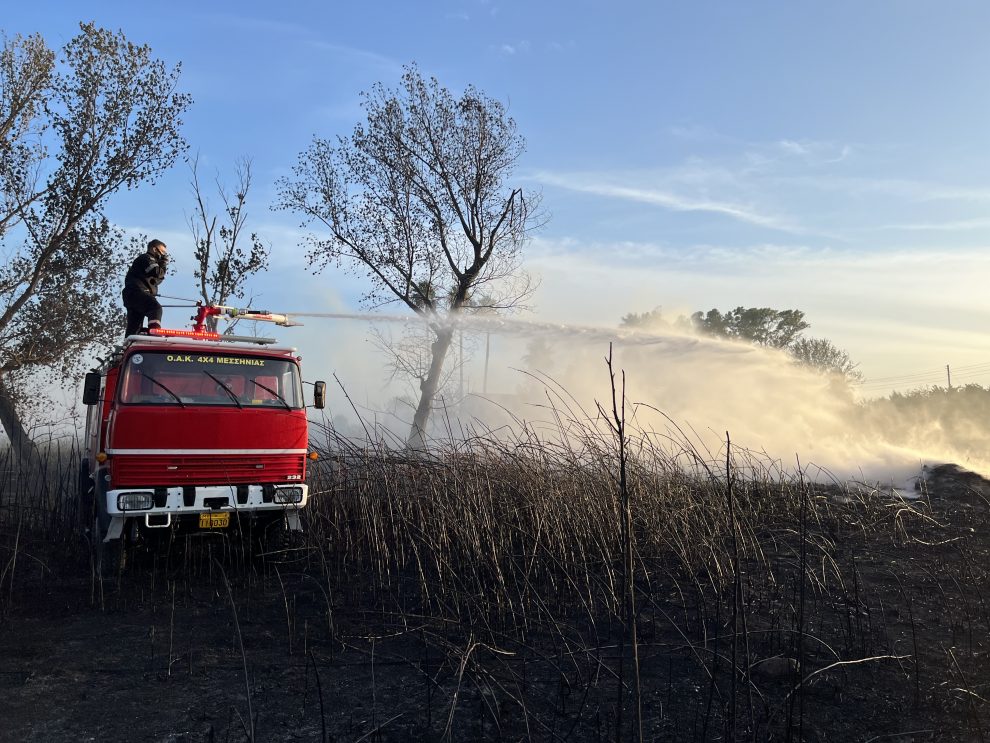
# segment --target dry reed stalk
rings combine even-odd
[[[248,740],[253,743],[256,739],[255,734],[256,730],[255,719],[252,708],[252,696],[246,655],[235,602],[231,586],[222,564],[217,559],[212,558],[220,572],[228,597],[234,622],[235,631],[242,662],[246,696],[247,710],[247,721],[240,717],[240,712],[235,710],[241,722]]]

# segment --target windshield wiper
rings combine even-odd
[[[266,385],[259,382],[252,378],[250,381],[258,387],[270,393],[275,397],[285,406],[287,410],[291,410],[292,408],[282,396],[277,392]]]
[[[228,385],[207,370],[203,370],[203,372],[218,384],[228,395],[238,408],[244,407],[235,394]]]
[[[179,405],[184,407],[186,405],[177,394],[164,384],[146,373],[142,375],[154,384],[161,388],[174,398]]]

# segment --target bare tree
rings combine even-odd
[[[395,91],[378,84],[363,99],[367,121],[334,143],[318,137],[300,157],[293,177],[279,180],[280,206],[303,214],[305,226],[316,226],[324,232],[307,236],[310,264],[320,270],[335,263],[367,276],[372,286],[364,299],[375,307],[398,301],[426,320],[432,332],[429,367],[420,379],[420,395],[407,444],[414,448],[425,448],[425,430],[453,336],[455,320],[475,289],[486,296],[490,310],[518,307],[533,290],[528,277],[521,269],[521,250],[532,231],[543,223],[538,211],[539,199],[507,184],[526,143],[502,104],[469,86],[458,99],[434,79],[425,80],[415,66],[409,66]]]
[[[117,304],[119,270],[127,256],[121,233],[101,213],[111,194],[152,181],[186,149],[178,130],[190,97],[176,91],[179,68],[168,69],[151,55],[150,47],[132,44],[122,35],[82,23],[79,34],[67,43],[58,62],[39,36],[4,38],[0,59],[0,241],[4,257],[0,270],[0,421],[15,447],[32,448],[18,414],[21,392],[17,384],[34,370],[49,367],[66,376],[79,369],[85,347],[107,341],[119,331],[120,313]]]
[[[212,210],[199,178],[199,156],[190,163],[192,189],[196,208],[188,221],[195,245],[194,255],[197,261],[195,276],[199,281],[200,295],[205,303],[224,305],[232,299],[243,297],[247,280],[251,275],[267,268],[269,252],[256,233],[246,234],[247,213],[245,207],[252,181],[251,162],[247,157],[235,162],[235,187],[233,192],[223,185],[218,175],[213,182],[223,207],[220,216]],[[209,330],[216,331],[217,318],[208,318]]]

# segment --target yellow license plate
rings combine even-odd
[[[225,528],[229,526],[230,516],[230,512],[207,512],[200,514],[199,523],[199,528],[204,529],[214,529]]]

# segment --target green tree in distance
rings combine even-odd
[[[805,330],[811,326],[804,319],[804,313],[799,310],[776,310],[768,307],[756,308],[745,308],[740,306],[723,314],[714,308],[705,313],[698,311],[691,315],[692,326],[699,333],[713,336],[747,341],[758,345],[776,348],[787,348]]]
[[[621,318],[620,327],[655,333],[673,327],[689,327],[699,334],[748,342],[753,344],[786,351],[796,362],[825,374],[836,375],[849,384],[862,382],[862,376],[846,352],[834,345],[831,341],[821,338],[805,338],[802,333],[810,327],[801,310],[778,310],[771,308],[746,308],[741,306],[723,313],[714,308],[707,312],[697,311],[688,318],[681,316],[673,326],[663,319],[660,306],[645,313],[628,313]]]

